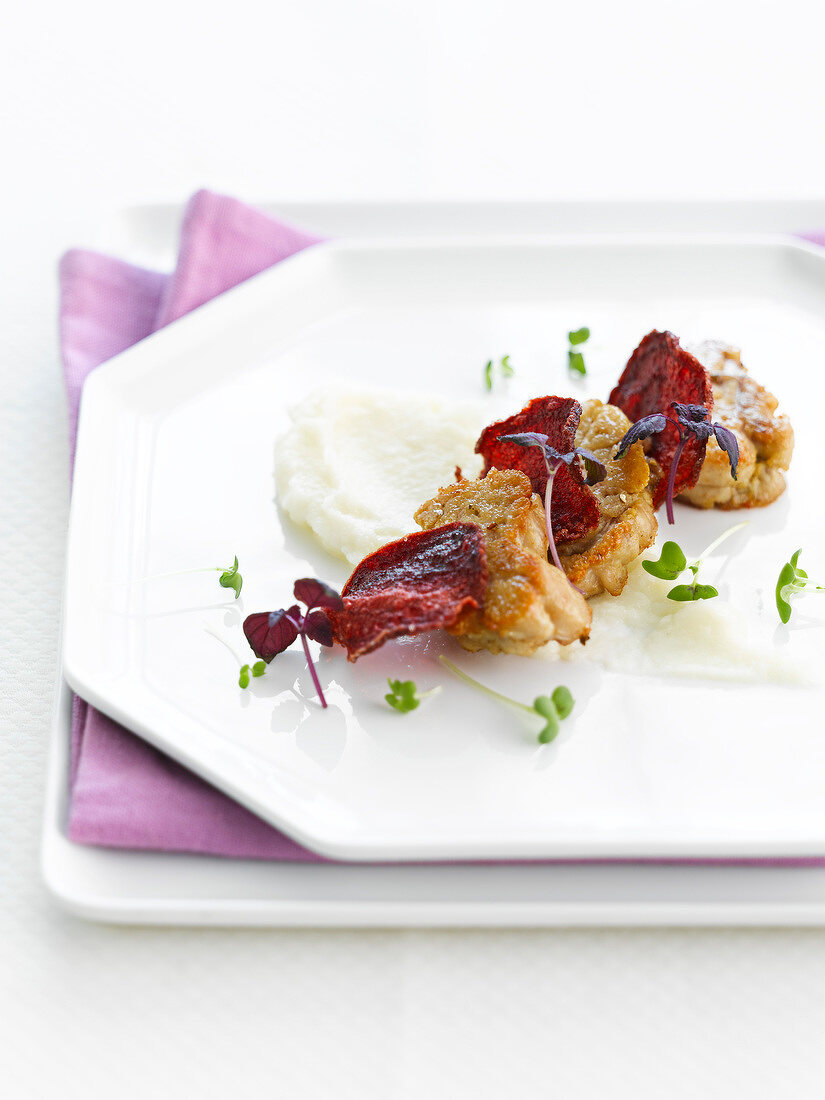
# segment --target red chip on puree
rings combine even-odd
[[[455,522],[427,531],[417,532],[387,545],[372,553],[358,565],[342,590],[343,610],[327,610],[335,639],[346,648],[350,662],[374,650],[393,637],[416,634],[453,625],[464,611],[481,607],[487,584],[486,553],[482,529],[476,525]]]

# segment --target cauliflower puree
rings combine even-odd
[[[275,477],[279,503],[295,522],[308,525],[326,549],[355,564],[386,543],[418,529],[412,514],[427,500],[455,478],[455,467],[460,465],[465,477],[476,478],[483,463],[473,448],[488,415],[478,403],[443,399],[428,395],[375,390],[334,388],[310,395],[290,412],[292,425],[275,445]]]

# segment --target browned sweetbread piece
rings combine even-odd
[[[415,521],[426,530],[448,522],[476,523],[483,531],[487,551],[488,584],[482,607],[465,612],[454,625],[446,627],[466,649],[529,655],[552,639],[564,645],[589,637],[592,613],[584,598],[570,585],[563,573],[547,561],[548,544],[543,503],[532,491],[528,476],[521,471],[492,469],[479,480],[463,480],[442,489],[416,512]]]
[[[618,444],[631,425],[627,416],[618,408],[595,399],[584,402],[574,444],[592,451],[606,469],[606,478],[591,488],[599,504],[600,522],[596,531],[584,539],[559,545],[558,549],[562,565],[570,580],[588,597],[605,592],[618,596],[628,580],[628,566],[655,540],[658,528],[649,487],[650,475],[642,444],[634,443],[622,459],[614,459]]]
[[[784,471],[789,468],[794,444],[793,430],[788,417],[777,413],[778,399],[753,379],[742,364],[740,350],[720,342],[707,342],[691,349],[709,373],[713,392],[713,419],[735,433],[739,447],[739,461],[736,481],[732,477],[728,457],[713,437],[709,441],[697,484],[679,496],[680,500],[702,508],[733,509],[768,505],[785,490]]]

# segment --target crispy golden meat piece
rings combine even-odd
[[[709,440],[700,476],[695,486],[677,498],[700,508],[716,507],[725,510],[768,505],[784,492],[785,482],[783,471],[789,469],[794,443],[793,429],[788,418],[775,412],[779,402],[771,393],[752,379],[741,362],[739,350],[720,342],[708,342],[690,350],[709,372],[714,401],[711,419],[730,429],[738,440],[740,457],[737,480],[732,478],[728,459],[713,437]]]
[[[607,591],[614,596],[620,594],[627,581],[629,564],[654,542],[658,527],[648,486],[649,470],[641,443],[634,444],[623,459],[617,461],[613,457],[622,438],[631,425],[629,420],[619,408],[592,399],[584,404],[574,443],[593,452],[606,468],[607,478],[591,487],[598,500],[601,519],[598,529],[585,540],[558,546],[561,563],[570,580],[588,597]]]
[[[462,480],[441,490],[415,513],[415,521],[426,530],[454,521],[476,523],[484,530],[487,556],[488,584],[483,606],[465,613],[449,631],[465,649],[529,655],[552,639],[565,645],[579,639],[585,641],[589,635],[592,613],[584,598],[570,585],[562,572],[548,563],[544,508],[538,496],[532,493],[529,478],[521,471],[492,469],[482,480]]]

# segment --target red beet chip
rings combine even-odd
[[[474,450],[483,456],[485,464],[482,476],[494,467],[500,470],[517,469],[529,475],[533,491],[544,499],[547,482],[547,468],[540,449],[500,441],[501,436],[530,432],[537,432],[547,436],[548,444],[563,455],[571,452],[575,445],[575,436],[581,415],[581,404],[574,399],[546,395],[533,400],[521,411],[508,419],[496,422],[484,429]],[[557,543],[580,539],[598,526],[600,517],[597,499],[590,489],[582,483],[580,471],[564,466],[557,471],[553,484],[551,516],[553,535]]]
[[[243,629],[250,646],[257,657],[264,660],[267,664],[292,644],[298,636],[298,629],[286,618],[287,614],[296,621],[300,621],[301,614],[297,604],[292,607],[271,612],[253,613],[244,620]]]
[[[342,592],[344,606],[342,611],[329,610],[328,614],[335,640],[346,647],[350,661],[374,650],[393,637],[416,634],[453,625],[464,611],[482,606],[487,582],[486,552],[482,529],[474,524],[451,523],[434,529],[415,533],[387,545],[367,557],[357,566]]]
[[[707,371],[697,359],[680,346],[678,339],[671,332],[654,331],[646,335],[633,353],[617,385],[610,394],[609,403],[622,409],[633,423],[656,412],[671,415],[671,402],[704,406],[710,415],[713,403],[712,387]],[[652,438],[647,457],[657,460],[662,475],[653,487],[653,504],[657,509],[665,500],[670,469],[679,441],[679,430],[671,423],[664,430]],[[696,484],[705,458],[706,443],[691,435],[685,445],[676,474],[673,497]]]

